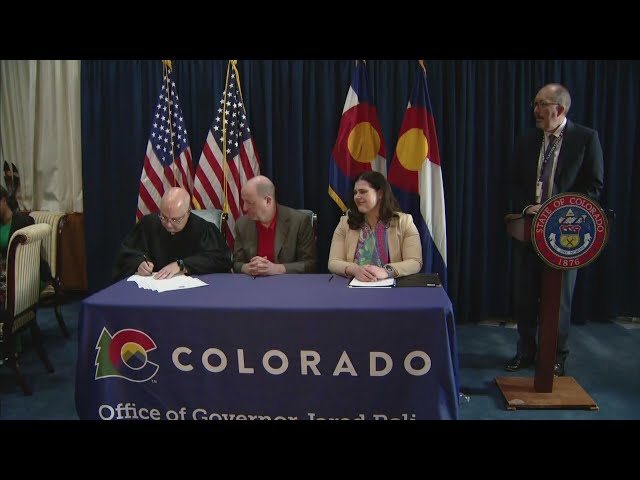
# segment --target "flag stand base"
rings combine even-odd
[[[595,402],[582,388],[573,377],[554,377],[552,393],[542,393],[534,391],[534,377],[496,377],[495,380],[503,395],[507,404],[506,408],[510,410],[523,409],[577,409],[600,410]]]

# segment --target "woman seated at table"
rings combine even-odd
[[[374,171],[367,171],[358,176],[355,183],[353,199],[350,203],[348,214],[342,217],[334,233],[330,250],[328,268],[330,272],[347,277],[354,277],[361,281],[374,281],[392,277],[401,277],[419,272],[422,267],[422,250],[419,233],[411,215],[402,212],[386,178],[381,173]]]

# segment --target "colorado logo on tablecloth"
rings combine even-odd
[[[134,382],[146,382],[155,376],[159,369],[159,365],[150,361],[148,357],[149,353],[157,348],[155,342],[144,332],[133,329],[124,329],[117,332],[113,335],[104,327],[96,345],[96,379],[112,377],[118,377]]]
[[[543,204],[533,220],[531,236],[533,245],[540,258],[551,267],[562,270],[581,268],[589,264],[600,254],[608,239],[608,227],[605,214],[598,204],[586,196],[574,193],[564,193],[551,198]]]

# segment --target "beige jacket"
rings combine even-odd
[[[422,267],[422,248],[418,231],[410,214],[397,212],[391,222],[387,233],[390,262],[398,277],[418,273]],[[334,232],[330,250],[328,268],[331,273],[345,276],[345,269],[350,265],[354,265],[353,261],[361,230],[350,230],[346,215],[341,218]]]

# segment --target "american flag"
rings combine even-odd
[[[140,181],[138,202],[136,216],[138,221],[144,215],[149,213],[158,212],[161,199],[165,191],[174,186],[182,186],[191,194],[193,190],[193,182],[194,170],[187,133],[175,83],[172,77],[171,61],[163,61],[163,79],[153,119]]]
[[[220,101],[198,164],[194,184],[194,208],[214,208],[229,212],[226,235],[229,246],[233,252],[235,222],[243,213],[240,192],[242,187],[247,180],[260,174],[260,162],[250,130],[241,93],[238,71],[234,61],[230,61],[227,71],[227,82]]]

